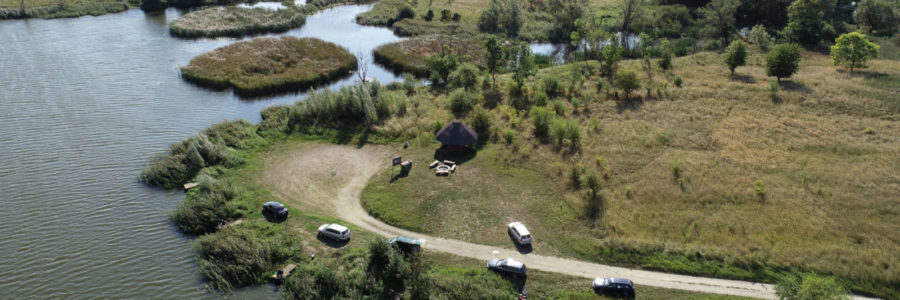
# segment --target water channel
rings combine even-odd
[[[188,236],[180,234],[166,216],[185,197],[183,192],[150,188],[138,182],[136,177],[150,157],[165,150],[168,144],[179,141],[219,121],[242,118],[255,122],[259,121],[259,111],[269,105],[292,103],[303,97],[302,93],[254,100],[239,99],[230,91],[216,92],[194,86],[179,79],[178,67],[187,64],[192,57],[236,41],[236,38],[184,40],[169,36],[166,24],[185,12],[173,9],[154,15],[133,9],[122,13],[70,19],[0,21],[0,299],[158,298],[167,299],[221,298],[208,292],[196,272]],[[389,29],[355,25],[354,16],[371,8],[371,4],[336,7],[309,17],[304,27],[278,35],[313,36],[342,45],[353,53],[369,53],[378,45],[399,40]],[[275,298],[274,287],[264,286],[236,291],[230,298]],[[371,64],[367,75],[384,83],[398,80],[395,74]],[[358,80],[353,76],[331,85],[332,89]]]

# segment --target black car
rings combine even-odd
[[[402,251],[406,253],[413,253],[421,251],[421,247],[424,242],[424,239],[414,239],[407,237],[401,236],[396,237],[388,238],[387,243],[391,245],[395,245]]]
[[[635,292],[633,284],[629,279],[612,277],[610,278],[595,278],[592,285],[595,292],[601,294],[608,296],[628,298],[635,298]]]
[[[264,213],[268,213],[275,217],[282,218],[288,216],[288,210],[284,205],[279,202],[271,201],[272,202],[267,202],[263,205],[263,209]]]

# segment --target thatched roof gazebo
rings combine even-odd
[[[458,120],[455,120],[438,131],[435,138],[442,143],[443,148],[453,151],[464,150],[468,148],[478,140],[478,134],[469,127]]]

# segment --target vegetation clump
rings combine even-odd
[[[217,49],[193,58],[187,66],[181,67],[182,77],[186,80],[202,86],[219,89],[233,87],[236,94],[243,96],[257,96],[274,93],[294,91],[322,84],[344,77],[357,68],[357,59],[345,49],[335,44],[312,38],[283,37],[279,38],[263,37],[237,43]]]
[[[463,62],[473,63],[479,66],[485,66],[485,61],[482,54],[485,47],[478,41],[441,35],[431,35],[411,38],[399,42],[391,43],[380,46],[374,50],[374,61],[398,73],[410,73],[423,78],[429,77],[430,71],[427,61],[430,56],[440,55],[446,51],[450,51]]]
[[[262,8],[245,8],[230,6],[225,8],[213,7],[192,12],[182,16],[169,24],[169,30],[172,35],[184,38],[197,38],[204,37],[211,38],[227,36],[232,37],[238,37],[255,34],[273,32],[282,32],[302,26],[305,21],[305,16],[296,10],[290,9],[271,10]]]
[[[299,262],[303,260],[301,245],[298,238],[294,234],[290,234],[284,227],[269,223],[261,222],[248,222],[239,226],[227,227],[213,234],[204,235],[197,238],[193,244],[193,249],[196,255],[200,274],[209,281],[216,289],[226,291],[232,288],[252,285],[266,282],[269,276],[289,261]]]
[[[15,0],[11,1],[0,1],[0,20],[7,19],[42,18],[69,18],[90,15],[94,16],[125,11],[140,4],[140,0],[61,0],[57,1],[35,0]]]

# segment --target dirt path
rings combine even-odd
[[[360,203],[360,196],[370,178],[385,167],[392,151],[387,147],[369,146],[358,149],[351,147],[320,144],[313,144],[276,154],[270,158],[263,176],[266,184],[272,186],[274,193],[292,205],[328,207],[335,216],[355,225],[383,236],[395,236],[399,235],[426,239],[425,249],[453,254],[486,261],[492,258],[513,257],[525,263],[529,268],[591,279],[595,277],[621,277],[628,278],[640,285],[700,292],[770,299],[776,299],[773,285],[741,281],[688,276],[616,267],[576,260],[530,254],[523,255],[514,249],[485,246],[462,241],[429,236],[390,226],[368,215]],[[337,188],[329,193],[313,186],[318,183]],[[416,162],[413,167],[421,167],[426,162]],[[585,279],[585,287],[589,287],[590,281]],[[857,299],[869,299],[862,297],[853,297]]]

